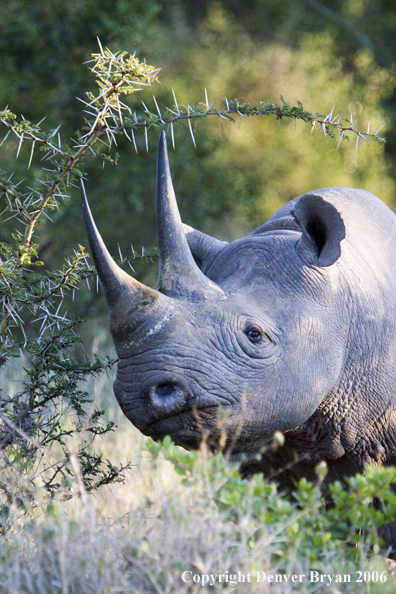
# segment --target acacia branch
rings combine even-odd
[[[69,174],[78,162],[84,155],[95,143],[101,135],[101,129],[99,128],[92,134],[90,136],[86,142],[73,157],[69,157],[69,165],[59,172],[58,179],[53,182],[46,193],[42,197],[42,202],[39,209],[35,213],[29,224],[27,225],[24,238],[26,247],[30,247],[32,240],[32,236],[36,225],[46,206],[57,190],[60,182]],[[23,265],[23,259],[22,257],[20,264]]]

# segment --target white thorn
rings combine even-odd
[[[377,131],[376,130],[375,137],[377,135],[380,130],[384,127],[385,123],[384,124],[383,123]]]
[[[162,117],[162,115],[159,108],[158,104],[154,95],[153,94],[153,99],[155,103],[158,114],[161,121],[162,122],[164,123]]]
[[[196,144],[193,131],[192,128],[191,122],[191,118],[189,118],[188,121],[190,131],[194,146],[196,149]]]
[[[102,45],[101,44],[99,37],[97,37],[97,41],[99,46],[100,52],[103,57],[105,57],[105,56]]]
[[[131,130],[133,142],[136,154],[137,153],[138,153],[135,137],[133,127]]]
[[[120,256],[121,263],[123,264],[123,257],[119,243],[117,244],[118,246],[118,248]]]
[[[180,111],[177,101],[175,93],[173,89],[172,88],[172,92],[175,103],[175,106],[177,110],[178,115],[180,115]]]
[[[35,144],[35,140],[33,140],[32,143],[32,145],[30,157],[28,165],[28,169],[30,169],[31,164],[33,156]]]
[[[171,133],[173,149],[175,149],[175,143],[174,134],[174,130],[173,121],[171,121]]]
[[[1,147],[9,135],[11,131],[12,130],[9,130],[0,144],[0,148]]]
[[[210,106],[208,96],[207,90],[205,87],[205,99],[206,103],[207,111],[210,111]]]
[[[123,131],[125,135],[129,141],[130,143],[131,141],[131,139],[128,134],[125,127],[123,127]]]
[[[23,140],[23,132],[22,135],[20,138],[20,140],[17,152],[16,158],[18,158],[20,151]]]

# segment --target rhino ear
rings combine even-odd
[[[183,223],[183,228],[192,254],[198,266],[204,273],[208,266],[224,247],[228,245],[228,242],[218,240]]]
[[[345,237],[345,226],[340,214],[336,208],[330,203],[324,200],[321,196],[313,194],[306,194],[299,199],[294,208],[294,215],[301,227],[303,232],[299,245],[302,255],[313,263],[325,268],[335,263],[341,254],[341,242]]]

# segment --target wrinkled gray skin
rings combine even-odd
[[[314,465],[324,459],[328,465],[327,483],[363,470],[366,463],[396,464],[395,394],[396,378],[396,217],[382,201],[367,191],[336,187],[312,191],[291,201],[252,234],[227,244],[181,224],[170,176],[164,132],[160,137],[157,178],[157,222],[160,256],[159,291],[142,286],[115,265],[95,228],[82,187],[83,209],[92,253],[108,303],[111,329],[119,359],[114,391],[123,412],[139,430],[157,440],[169,434],[176,443],[186,448],[197,448],[203,438],[216,449],[222,430],[235,457],[244,453],[243,472],[248,475],[259,470],[273,476],[285,487],[291,487],[294,479],[303,476],[314,479]],[[256,451],[271,440],[275,430],[285,433],[285,446],[256,460]]]

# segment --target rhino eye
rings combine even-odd
[[[260,342],[262,338],[262,334],[263,334],[261,329],[257,327],[250,327],[247,331],[246,333],[248,337],[251,342],[256,343]]]

